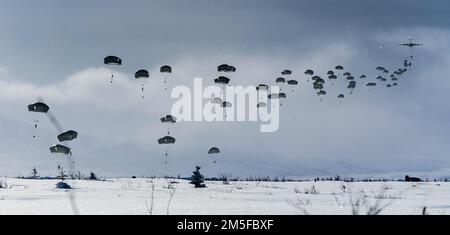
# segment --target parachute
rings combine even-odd
[[[326,95],[327,94],[326,91],[322,90],[321,89],[318,93],[319,97],[321,95]]]
[[[320,80],[322,78],[318,76],[313,76],[311,79],[314,81]]]
[[[222,89],[221,94],[224,93],[225,87],[225,86],[229,84],[231,80],[229,78],[222,76],[219,77],[214,80],[214,82],[215,84],[222,85]]]
[[[298,85],[298,81],[294,80],[291,80],[287,81],[287,84],[291,86],[297,86]],[[294,92],[294,90],[292,87],[292,92]]]
[[[269,87],[270,86],[263,84],[261,84],[257,86],[256,89],[258,91],[267,91]]]
[[[135,74],[135,78],[138,79],[149,78],[149,72],[146,70],[143,69],[138,71]]]
[[[229,64],[221,64],[223,65],[219,65],[217,70],[219,71],[217,72],[225,72],[227,73],[232,72],[236,72],[236,68],[233,66],[227,65]]]
[[[69,131],[66,131],[58,135],[57,137],[60,142],[71,141],[77,138],[78,137],[78,133],[77,132],[72,130],[67,130]]]
[[[343,66],[339,65],[334,68],[337,70],[342,70],[345,68]]]
[[[167,65],[165,65],[161,67],[160,70],[161,73],[172,73],[172,69],[171,66]]]
[[[336,97],[339,99],[344,99],[345,97],[345,95],[344,94],[340,94]],[[342,101],[339,102],[342,103]]]
[[[288,83],[286,84],[291,85],[298,85],[298,81],[294,80],[290,80],[286,82]]]
[[[104,58],[104,64],[107,65],[122,65],[122,61],[119,57],[115,56],[108,56]]]
[[[305,75],[309,76],[313,76],[314,75],[314,71],[309,69],[305,71]],[[307,82],[309,82],[309,78],[308,77],[306,78]]]
[[[118,66],[122,65],[122,59],[116,56],[108,56],[104,58],[104,63],[105,65],[114,66]],[[113,83],[114,75],[115,74],[111,74],[110,83]]]
[[[29,112],[47,113],[49,110],[49,106],[46,104],[42,102],[38,102],[33,104],[28,105],[28,108]]]
[[[286,82],[285,78],[281,77],[280,77],[276,79],[276,83],[285,83]]]
[[[357,88],[356,87],[356,82],[354,81],[350,81],[347,87],[347,88],[351,90],[350,93],[351,95],[353,93],[353,89]]]
[[[51,153],[56,154],[67,155],[71,155],[71,149],[68,147],[58,144],[56,145],[54,145],[49,148]]]
[[[225,85],[229,84],[230,80],[229,78],[222,76],[219,77],[213,81],[217,84]]]
[[[160,119],[161,123],[166,124],[175,124],[177,122],[177,118],[171,115],[167,115],[161,118]],[[170,135],[170,129],[168,126],[167,131],[168,135]]]
[[[224,108],[231,108],[232,107],[232,103],[225,101],[224,101],[221,106]]]
[[[208,154],[216,154],[220,153],[220,152],[219,148],[215,147],[213,147],[208,150]]]
[[[225,101],[224,101],[220,104],[223,109],[232,108],[233,104],[232,106],[232,103]],[[225,109],[225,117],[227,117],[227,113]]]
[[[168,74],[172,73],[172,69],[171,66],[167,65],[165,65],[160,68],[160,73],[164,73]],[[163,78],[164,80],[164,90],[167,91],[167,79],[169,78],[165,77]]]
[[[49,110],[49,106],[46,104],[42,102],[38,102],[28,105],[28,111],[30,112],[43,113],[47,114]],[[36,132],[38,128],[39,120],[35,120],[34,123],[35,132]],[[33,134],[33,138],[36,138],[37,134],[35,134],[37,133]]]
[[[323,84],[321,85],[325,84],[325,80],[321,79],[323,78],[317,77],[317,78],[313,80],[315,80],[314,84]]]
[[[223,65],[219,65],[218,68],[218,72],[227,72],[229,69],[229,65],[227,64],[221,64]]]
[[[267,95],[268,89],[269,91],[269,86],[264,84],[261,84],[257,86],[256,89],[258,93],[259,100],[262,101],[263,99],[263,95],[264,97],[266,93]],[[262,93],[263,91],[264,93]]]
[[[322,90],[324,88],[323,84],[315,82],[313,86],[314,86],[313,89],[318,90]]]
[[[292,75],[292,71],[290,70],[284,70],[284,71],[280,73],[283,75]]]
[[[140,80],[142,80],[141,88],[142,94],[143,92],[142,96],[142,99],[144,99],[144,80],[149,78],[150,76],[149,72],[146,70],[143,69],[138,71],[135,74],[135,79]]]
[[[305,73],[305,75],[313,76],[314,75],[314,71],[312,70],[306,70]]]
[[[220,153],[220,149],[216,147],[213,147],[209,149],[208,152],[209,155],[216,155]],[[214,163],[216,163],[216,161],[214,158]]]
[[[176,119],[177,121],[176,117],[175,117],[171,115],[167,115],[165,116],[160,119],[162,123],[176,123]]]
[[[257,108],[266,108],[267,107],[267,103],[263,102],[259,102],[257,105]]]
[[[159,139],[158,140],[158,144],[162,145],[169,144],[175,144],[176,140],[174,137],[168,136],[164,136],[166,137],[163,137]]]
[[[338,77],[334,74],[330,75],[328,77],[329,80],[336,80],[337,78]],[[335,83],[331,81],[331,85],[333,86],[334,84]]]

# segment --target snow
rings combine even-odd
[[[352,209],[359,209],[358,214],[366,214],[371,207],[381,208],[385,207],[380,214],[394,214],[421,215],[425,206],[428,214],[450,214],[450,183],[436,182],[411,183],[407,182],[356,182],[352,183],[334,182],[232,182],[228,185],[218,182],[206,182],[209,188],[201,189],[196,189],[185,180],[151,179],[111,179],[104,181],[67,181],[75,190],[64,190],[56,189],[57,180],[2,179],[8,184],[8,189],[0,189],[0,214],[73,214],[70,202],[70,193],[73,193],[80,214],[150,214],[152,187],[154,185],[153,209],[151,214],[167,214],[167,208],[170,197],[169,185],[175,189],[169,209],[169,214],[185,215],[210,214],[229,214],[233,215],[248,214],[262,215],[319,214],[352,214]],[[306,194],[307,191],[311,191],[312,185],[317,190],[315,194]]]

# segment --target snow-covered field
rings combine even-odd
[[[72,190],[80,214],[151,214],[189,214],[242,214],[273,215],[296,214],[352,214],[353,210],[360,214],[366,214],[370,210],[382,209],[381,214],[398,214],[417,215],[422,214],[424,206],[428,214],[450,214],[450,183],[437,183],[373,182],[369,183],[317,182],[230,182],[229,186],[218,182],[207,182],[209,188],[203,189],[195,189],[187,181],[181,180],[151,179],[111,179],[106,181],[67,181],[77,189]],[[0,214],[73,214],[70,204],[70,195],[69,191],[55,189],[56,180],[37,180],[3,179],[8,185],[8,189],[0,189]],[[170,192],[174,194],[169,206]],[[153,192],[153,210],[152,207],[152,190]]]

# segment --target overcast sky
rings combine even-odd
[[[69,1],[47,0],[38,1],[4,0],[0,5],[0,175],[27,175],[34,165],[45,175],[55,174],[57,163],[64,163],[64,159],[50,154],[48,147],[56,142],[56,131],[45,116],[28,112],[26,106],[41,97],[46,101],[65,129],[76,129],[81,136],[71,145],[77,166],[83,172],[94,171],[104,176],[155,175],[189,175],[196,164],[202,165],[207,176],[215,176],[220,173],[238,176],[272,176],[416,174],[432,176],[450,176],[450,110],[448,105],[450,84],[450,23],[448,16],[450,5],[449,1],[375,1],[235,0],[219,1],[195,0]],[[272,84],[283,69],[292,69],[299,85],[283,105],[280,130],[275,133],[260,133],[258,123],[176,123],[171,132],[177,139],[176,145],[170,146],[169,165],[163,165],[165,148],[157,145],[157,139],[165,135],[166,127],[160,124],[159,118],[168,112],[173,101],[164,90],[159,68],[163,64],[172,65],[174,71],[168,82],[170,88],[176,85],[191,85],[194,77],[203,77],[205,84],[211,84],[217,74],[216,67],[223,63],[231,63],[239,69],[231,78],[233,85]],[[338,63],[354,74],[367,74],[370,80],[375,80],[377,66],[383,66],[393,71],[400,67],[409,56],[409,49],[397,46],[411,37],[426,46],[416,49],[414,65],[395,89],[378,88],[370,92],[363,81],[351,96],[343,81],[337,81],[334,86],[327,85],[328,96],[321,102],[302,73],[308,68],[323,76]],[[146,99],[142,102],[139,85],[132,75],[139,69],[149,69],[152,78],[146,83]],[[103,66],[103,58],[111,54],[120,56],[124,61],[123,67],[111,68]],[[212,146],[219,146],[222,151],[217,164],[213,164],[206,151]],[[345,92],[346,98],[341,105],[335,96]],[[109,78],[114,71],[117,80],[110,85]],[[39,120],[39,130],[34,132],[34,120]],[[38,138],[31,138],[37,132]]]

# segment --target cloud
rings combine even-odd
[[[223,173],[245,176],[252,175],[312,175],[381,173],[412,170],[430,172],[448,166],[449,112],[444,103],[448,99],[450,55],[446,47],[450,41],[449,25],[444,24],[448,13],[441,14],[447,2],[436,3],[372,1],[362,4],[358,1],[333,2],[295,1],[238,1],[210,4],[205,1],[193,3],[158,2],[133,4],[102,4],[101,11],[92,10],[97,3],[88,1],[75,4],[47,2],[38,6],[18,21],[23,27],[15,27],[16,17],[9,13],[18,8],[24,11],[19,4],[9,4],[0,10],[0,27],[8,38],[0,38],[0,81],[0,139],[0,160],[7,163],[0,165],[0,172],[7,174],[25,174],[35,165],[49,173],[53,172],[58,159],[48,153],[48,146],[55,143],[56,132],[44,116],[27,112],[26,105],[42,97],[65,128],[80,131],[80,137],[72,146],[78,165],[82,171],[95,170],[108,175],[188,175],[196,163],[203,165],[208,176]],[[170,165],[164,165],[164,147],[158,146],[156,140],[167,133],[167,127],[159,124],[159,118],[170,110],[169,92],[165,92],[163,81],[158,69],[163,64],[170,64],[174,69],[167,86],[184,85],[191,87],[193,77],[202,77],[208,86],[217,76],[216,65],[229,62],[239,69],[231,78],[232,85],[272,84],[283,69],[292,69],[300,83],[293,93],[287,87],[288,98],[283,106],[281,128],[277,133],[261,134],[257,123],[177,123],[170,131],[178,140],[170,149]],[[327,95],[321,102],[302,73],[307,69],[313,69],[321,76],[338,64],[354,74],[367,74],[369,79],[375,79],[375,66],[387,66],[391,71],[398,68],[409,55],[409,50],[396,46],[411,36],[427,46],[417,49],[413,67],[397,88],[389,91],[380,87],[370,92],[361,81],[351,96],[344,81],[336,81],[333,86],[327,83]],[[140,83],[135,81],[133,73],[139,69],[148,69],[152,76],[145,84],[145,100],[141,99]],[[113,69],[103,67],[101,59],[107,54],[117,54],[124,58],[124,65]],[[212,164],[205,151],[212,146],[220,146],[223,152],[217,165]],[[124,16],[115,25],[107,22],[110,15]],[[30,138],[35,132],[33,124],[39,118],[38,140]],[[335,97],[341,92],[347,95],[341,104]],[[113,84],[108,83],[112,72],[116,78]],[[79,18],[81,8],[85,17]]]
[[[41,125],[39,142],[44,142],[43,146],[35,147],[29,135],[33,131],[32,123],[37,117],[26,112],[25,105],[41,96],[48,103],[65,128],[72,128],[80,131],[80,137],[72,147],[81,170],[93,169],[112,175],[151,174],[187,174],[195,164],[207,165],[206,172],[212,175],[223,173],[239,175],[298,175],[350,173],[359,172],[358,167],[370,169],[374,172],[404,169],[416,169],[417,163],[431,158],[446,162],[444,156],[449,149],[442,145],[445,139],[431,132],[442,120],[432,124],[424,123],[423,114],[428,110],[420,103],[422,97],[403,94],[402,87],[388,93],[384,88],[370,93],[364,86],[358,88],[351,96],[345,89],[345,83],[341,81],[328,88],[329,94],[322,103],[302,74],[306,68],[312,68],[323,74],[338,61],[344,65],[351,64],[365,55],[350,43],[333,44],[310,51],[303,60],[298,60],[295,64],[280,57],[256,57],[234,56],[232,62],[238,66],[238,72],[231,76],[233,85],[245,84],[272,83],[282,69],[291,68],[300,84],[293,93],[288,89],[289,97],[282,110],[281,128],[277,133],[263,134],[258,132],[258,125],[246,123],[178,123],[170,129],[177,138],[177,144],[170,148],[170,166],[163,165],[165,148],[157,145],[156,140],[165,134],[167,128],[159,123],[159,117],[169,110],[170,102],[159,74],[153,70],[150,80],[146,83],[145,100],[140,99],[140,83],[135,82],[133,77],[124,73],[101,67],[83,69],[58,82],[44,85],[37,85],[29,82],[13,81],[4,77],[0,80],[0,104],[13,112],[3,113],[6,117],[4,122],[9,123],[12,129],[2,131],[4,139],[14,131],[17,135],[10,145],[16,146],[23,142],[29,144],[27,152],[20,155],[23,161],[21,171],[31,168],[37,155],[41,155],[40,159],[49,164],[41,166],[51,172],[51,159],[46,146],[54,143],[55,132],[44,117],[39,117]],[[179,84],[192,87],[192,78],[198,76],[205,77],[205,85],[210,84],[217,74],[214,70],[221,58],[210,57],[196,58],[186,57],[178,60],[174,66],[174,73],[168,81],[169,88]],[[218,165],[211,165],[206,152],[209,147],[218,145],[224,150]],[[348,98],[341,105],[334,96],[344,91]],[[409,81],[402,81],[407,86],[417,86],[414,73]],[[360,71],[372,71],[375,65],[364,64]],[[116,73],[116,78],[113,84],[108,83],[111,73]],[[356,166],[352,168],[342,166],[342,162]],[[403,99],[410,99],[406,106]],[[16,133],[15,126],[22,131]]]

